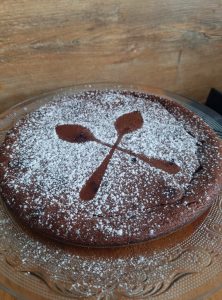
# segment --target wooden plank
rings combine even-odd
[[[210,87],[222,88],[221,78],[222,68],[222,0],[193,0],[179,1],[173,0],[147,1],[143,0],[133,1],[115,0],[111,1],[97,0],[75,1],[69,0],[53,1],[5,0],[0,2],[0,111],[29,96],[57,88],[84,82],[113,81],[145,84],[166,89],[204,101],[206,97]]]

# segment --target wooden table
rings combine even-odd
[[[112,0],[108,1],[102,0],[37,0],[0,0],[0,103],[1,109],[7,108],[14,103],[33,95],[60,87],[84,82],[99,81],[113,81],[135,83],[139,83],[170,90],[201,101],[205,100],[211,86],[222,90],[221,76],[222,72],[222,0],[158,0]]]
[[[17,0],[1,0],[0,5],[0,112],[14,104],[30,96],[57,88],[85,82],[115,81],[120,82],[142,84],[167,89],[198,100],[204,102],[211,86],[222,90],[221,76],[222,72],[222,0],[216,0],[167,0],[136,0],[113,0],[109,1],[101,0],[46,0]],[[0,300],[12,300],[12,297],[0,292]],[[222,299],[222,293],[218,292],[210,300]]]

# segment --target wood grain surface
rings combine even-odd
[[[204,101],[208,93],[210,87],[222,88],[221,74],[222,70],[222,0],[136,0],[112,0],[108,1],[100,0],[37,0],[0,0],[0,105],[2,110],[23,99],[36,94],[57,88],[84,82],[107,81],[115,81],[133,83],[140,83],[169,90]]]
[[[17,0],[0,0],[0,112],[14,104],[34,95],[61,87],[69,86],[77,83],[109,81],[128,83],[143,84],[169,90],[204,102],[211,86],[222,90],[222,0],[126,0],[112,0],[108,1],[96,0]],[[14,298],[0,291],[0,300],[10,300]],[[222,291],[208,299],[215,300],[222,300]]]

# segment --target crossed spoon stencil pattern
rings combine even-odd
[[[142,128],[144,122],[141,114],[139,111],[134,111],[122,115],[115,120],[114,125],[115,129],[117,133],[117,139],[113,145],[102,141],[95,137],[93,133],[87,128],[81,125],[77,124],[72,124],[56,125],[56,132],[59,138],[67,142],[74,143],[84,143],[92,141],[110,148],[109,152],[97,169],[93,172],[81,189],[80,194],[80,198],[83,200],[92,200],[95,196],[101,184],[104,175],[108,167],[110,161],[116,149],[133,157],[135,161],[138,159],[143,161],[151,166],[162,170],[170,174],[175,174],[180,171],[180,167],[172,161],[168,161],[156,158],[149,157],[144,155],[140,153],[134,153],[133,151],[120,147],[119,145],[124,135],[129,134],[133,132]]]

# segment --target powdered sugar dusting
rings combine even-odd
[[[93,242],[97,239],[108,240],[112,237],[119,239],[123,236],[130,236],[139,237],[141,232],[151,224],[151,228],[147,229],[147,236],[154,236],[164,216],[164,210],[168,210],[169,206],[163,207],[162,212],[151,213],[158,205],[170,203],[175,195],[183,195],[189,185],[194,173],[199,166],[198,147],[198,139],[186,132],[183,121],[179,121],[158,102],[150,101],[141,97],[136,97],[132,94],[114,91],[99,92],[95,91],[89,91],[50,102],[29,115],[26,119],[17,125],[18,135],[11,148],[10,164],[15,168],[9,168],[5,174],[5,180],[15,195],[22,192],[25,196],[20,205],[27,214],[23,214],[23,218],[29,219],[36,214],[37,218],[38,228],[46,227],[53,232],[54,236],[70,239],[74,235],[77,242],[81,242],[83,237],[89,241]],[[109,164],[101,185],[94,199],[87,202],[82,201],[79,196],[80,190],[90,176],[101,163],[111,148],[92,141],[80,144],[66,142],[58,138],[55,129],[56,125],[69,124],[78,124],[88,128],[94,135],[105,143],[113,144],[118,136],[113,123],[119,116],[133,111],[139,111],[143,117],[144,123],[142,128],[123,137],[120,147],[151,157],[174,162],[180,167],[180,171],[173,175],[153,167],[139,159],[135,159],[130,155],[116,150]],[[7,201],[13,206],[13,197]],[[157,222],[153,224],[153,219],[157,217]],[[60,224],[61,218],[64,222]]]

